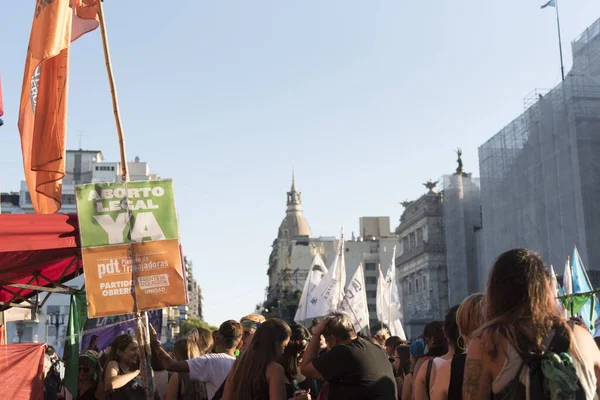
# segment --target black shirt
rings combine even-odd
[[[338,345],[312,362],[315,368],[329,384],[328,400],[365,400],[370,399],[397,400],[397,390],[392,365],[389,361],[387,356],[380,348],[361,338],[357,338],[348,344]]]

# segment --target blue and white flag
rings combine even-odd
[[[556,0],[549,0],[549,1],[541,6],[541,9],[543,9],[547,7],[556,7]]]
[[[585,270],[577,248],[574,248],[573,256],[571,260],[572,288],[573,294],[584,293],[593,291],[589,278]],[[594,311],[592,315],[592,299],[590,299],[584,304],[579,313],[585,323],[586,327],[592,331],[594,330],[594,324],[600,313],[600,305],[594,295]]]

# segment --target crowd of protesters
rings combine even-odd
[[[275,318],[267,319],[257,314],[223,322],[216,332],[197,327],[175,343],[171,353],[164,350],[151,326],[152,367],[156,390],[155,399],[168,400],[190,399],[207,400],[297,400],[398,399],[403,400],[504,399],[597,399],[600,392],[600,352],[592,335],[579,320],[566,318],[557,302],[550,277],[540,256],[526,249],[516,249],[500,255],[490,274],[486,293],[474,294],[449,309],[443,321],[432,321],[426,325],[420,337],[407,341],[389,335],[384,328],[370,336],[355,332],[352,319],[344,313],[333,313],[322,319],[314,321],[310,329]],[[146,393],[140,382],[138,345],[132,336],[122,335],[117,337],[102,358],[93,347],[80,355],[77,399],[146,399]],[[51,370],[55,354],[48,352],[47,372]],[[46,385],[61,385],[57,378]]]

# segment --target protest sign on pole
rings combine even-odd
[[[186,304],[185,276],[183,270],[172,181],[167,180],[76,185],[77,202],[89,317],[95,317],[131,313],[138,310],[148,310]]]

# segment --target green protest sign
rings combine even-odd
[[[76,185],[77,205],[82,248],[125,244],[136,242],[140,242],[179,238],[172,180],[156,180],[121,183],[104,183]]]

